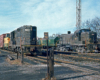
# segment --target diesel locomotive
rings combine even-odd
[[[15,52],[19,52],[20,54],[21,50],[21,49],[25,52],[29,52],[33,55],[37,55],[39,53],[35,51],[37,51],[36,44],[37,46],[37,28],[38,27],[29,25],[25,25],[23,26],[22,26],[13,31],[8,35],[9,34],[4,34],[0,36],[0,40],[1,39],[0,43],[2,43],[1,47],[0,48],[4,48]]]
[[[48,48],[55,47],[57,47],[57,45],[59,42],[59,37],[57,36],[52,36],[47,39],[49,40],[44,39],[43,37],[43,39],[39,39],[38,42],[39,45],[42,45],[42,48],[45,49],[47,48],[47,42],[48,40]]]
[[[23,26],[22,26],[18,28],[10,33],[8,33],[0,35],[0,48],[2,48],[10,50],[15,52],[19,52],[20,54],[21,50],[22,50],[26,52],[30,52],[33,55],[38,55],[40,53],[41,49],[46,49],[47,47],[47,41],[48,41],[48,46],[49,48],[54,47],[54,49],[59,50],[69,50],[73,51],[74,50],[80,52],[80,51],[84,52],[85,51],[89,52],[93,52],[93,50],[100,50],[100,44],[98,43],[97,34],[97,33],[92,31],[89,29],[83,29],[77,30],[73,33],[72,34],[69,30],[68,33],[69,34],[62,34],[58,36],[52,36],[47,39],[49,40],[43,39],[45,38],[38,39],[37,41],[37,28],[38,27],[29,25],[25,25]]]
[[[86,51],[89,52],[93,52],[93,50],[95,50],[99,49],[98,44],[99,46],[97,39],[97,33],[93,31],[92,31],[89,29],[79,29],[81,30],[76,30],[75,32],[71,34],[70,30],[69,32],[68,30],[68,34],[64,34],[60,35],[60,39],[59,43],[60,47],[59,48],[63,46],[65,47],[63,48],[65,48],[69,46],[69,50],[73,50],[72,49],[79,52],[82,51],[82,52]]]

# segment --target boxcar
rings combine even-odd
[[[4,39],[6,35],[7,34],[3,34],[1,35],[0,36],[0,48],[4,48]]]

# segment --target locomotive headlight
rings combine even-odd
[[[76,37],[75,40],[77,39]]]
[[[92,35],[94,35],[93,33]]]

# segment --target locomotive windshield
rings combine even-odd
[[[81,30],[81,32],[90,32],[92,30],[88,29],[85,29]]]
[[[78,34],[80,34],[84,32],[90,32],[92,30],[88,29],[83,29],[75,31],[74,35],[75,33],[77,37]]]

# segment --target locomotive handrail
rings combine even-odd
[[[34,46],[38,47],[43,45],[22,45],[20,46],[31,47],[29,46],[33,47],[31,46],[35,47]]]

